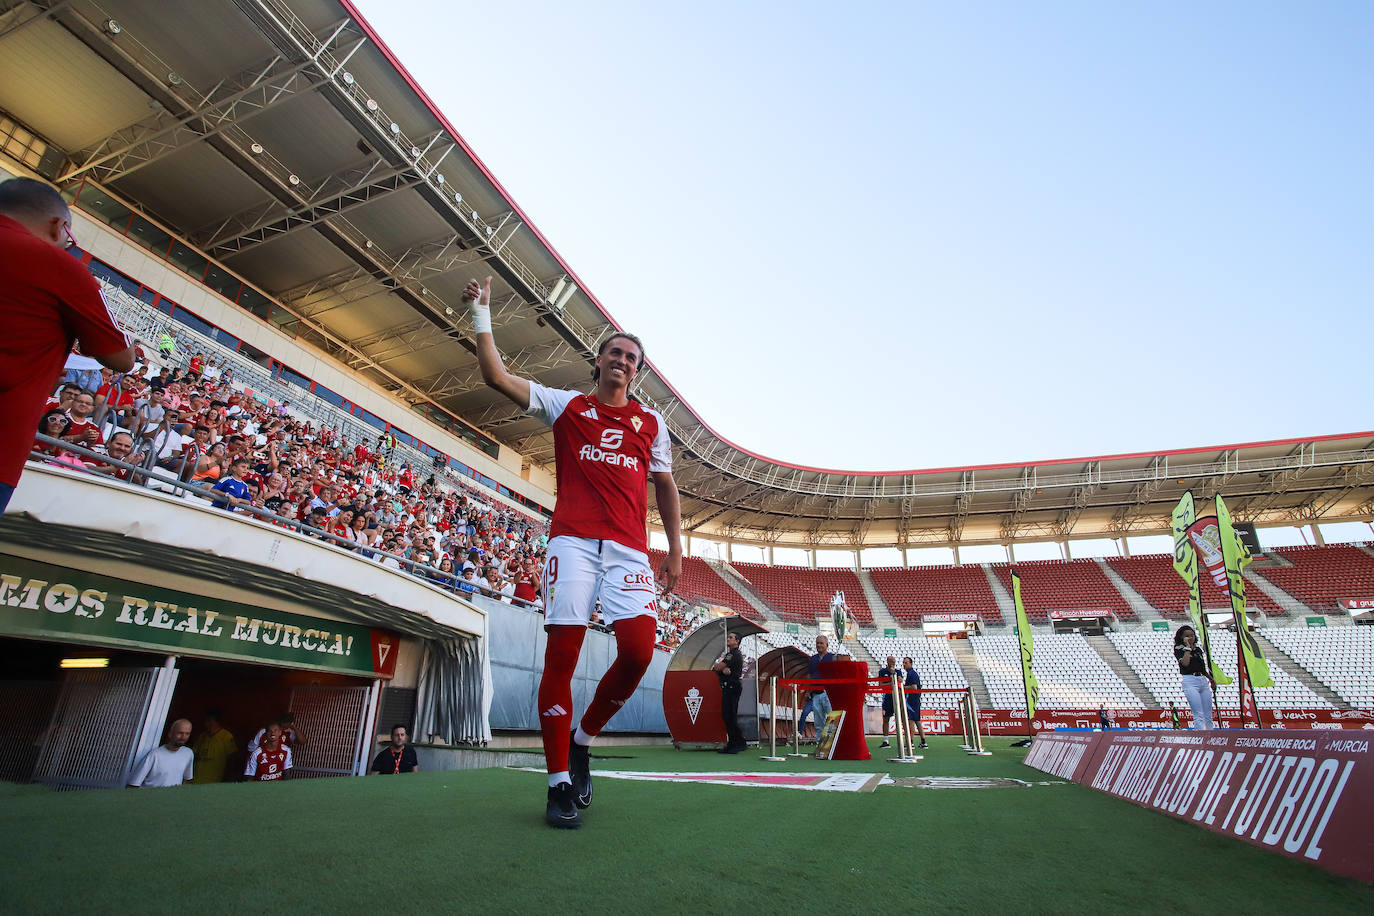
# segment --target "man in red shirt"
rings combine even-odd
[[[530,559],[524,562],[515,577],[516,583],[514,597],[523,601],[533,603],[538,597],[537,583],[539,578],[534,560]]]
[[[490,319],[491,277],[482,286],[471,280],[463,294],[472,314],[479,363],[484,382],[553,428],[558,495],[544,575],[546,652],[538,699],[549,786],[545,820],[553,827],[580,828],[580,810],[589,807],[592,797],[588,748],[613,715],[631,698],[653,656],[657,624],[655,579],[647,557],[647,484],[651,478],[670,547],[657,579],[665,594],[673,588],[681,572],[680,499],[672,473],[669,435],[661,415],[629,397],[629,387],[643,363],[643,347],[635,336],[615,332],[602,341],[595,362],[593,394],[555,390],[508,373],[495,346]],[[617,639],[617,657],[601,680],[587,710],[572,735],[572,678],[592,611],[598,602]]]
[[[118,372],[133,369],[134,347],[110,315],[94,277],[65,250],[74,245],[69,207],[55,188],[35,179],[17,178],[0,183],[0,326],[5,332],[0,337],[0,513],[5,508],[19,480],[38,419],[75,341],[80,340],[82,352]]]
[[[89,449],[96,449],[105,443],[99,427],[91,418],[94,410],[94,400],[89,392],[83,391],[77,394],[68,412],[71,424],[63,439]]]

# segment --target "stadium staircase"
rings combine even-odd
[[[876,673],[880,664],[873,656],[866,646],[858,638],[853,639],[846,639],[843,643],[843,651],[848,653],[853,661],[857,661],[865,663],[871,675]]]
[[[897,629],[900,634],[901,630],[898,622],[889,609],[879,593],[867,571],[862,569],[857,569],[856,574],[863,589],[873,621],[873,627],[880,632],[886,629]]]
[[[1005,626],[1013,626],[1016,616],[1013,598],[1008,590],[993,570],[991,564],[984,563],[980,565],[987,579],[990,588],[995,598]]]
[[[1289,655],[1258,631],[1252,630],[1253,635],[1260,644],[1266,660],[1275,665],[1337,709],[1348,709],[1352,706],[1338,694],[1296,662]]]
[[[1249,587],[1256,588],[1267,596],[1287,614],[1292,617],[1300,617],[1314,612],[1262,575],[1249,567],[1242,571],[1247,584],[1247,596]]]
[[[721,578],[769,623],[780,627],[784,624],[782,618],[747,586],[743,578],[728,562],[706,560],[707,564],[713,568]]]
[[[1149,709],[1160,709],[1160,705],[1152,693],[1136,672],[1106,636],[1085,636],[1086,641],[1103,659],[1112,670],[1140,701],[1142,708]]]
[[[950,647],[965,679],[972,690],[975,699],[980,709],[991,708],[991,698],[981,671],[967,639],[950,640]]]
[[[1097,563],[1103,573],[1122,595],[1140,620],[1146,622],[1165,619],[1153,605],[1136,591],[1118,572],[1102,559],[1098,559]]]

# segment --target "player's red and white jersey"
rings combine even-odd
[[[290,748],[280,743],[275,751],[267,749],[264,745],[249,753],[245,775],[259,781],[269,781],[282,779],[286,770],[292,768],[292,757]]]
[[[558,494],[549,537],[568,536],[613,541],[647,554],[647,485],[649,472],[671,471],[671,446],[665,423],[657,412],[632,400],[623,407],[612,407],[598,401],[593,395],[548,388],[532,382],[528,414],[553,426]]]
[[[248,747],[248,752],[250,755],[258,749],[265,740],[266,736],[266,728],[261,728],[250,741]],[[280,740],[281,744],[289,749],[293,745],[297,743],[296,735],[294,728],[287,728],[283,730]],[[308,516],[308,509],[304,514]]]

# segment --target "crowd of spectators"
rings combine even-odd
[[[84,389],[71,371],[47,405],[36,431],[139,467],[154,467],[181,480],[218,507],[233,513],[249,506],[285,521],[302,522],[307,533],[393,568],[406,569],[449,590],[541,606],[540,581],[549,536],[544,520],[486,500],[480,492],[449,472],[421,474],[397,456],[392,437],[352,443],[335,428],[293,415],[287,402],[275,405],[235,386],[232,370],[197,352],[185,369],[142,363],[126,375],[102,369],[96,390]],[[86,457],[47,442],[35,441],[34,450],[51,462],[140,483],[138,471]],[[676,595],[659,602],[659,644],[671,649],[697,621],[696,613]]]

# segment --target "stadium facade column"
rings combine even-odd
[[[1066,539],[1059,543],[1063,557],[1063,559],[1067,561],[1072,559],[1069,543]]]
[[[1118,538],[1118,551],[1123,557],[1128,558],[1131,556],[1127,537]]]
[[[860,550],[857,549],[853,551],[853,567],[856,572],[861,568],[861,561]]]
[[[1318,546],[1325,546],[1324,538],[1317,523],[1312,523],[1309,526],[1313,541]]]
[[[726,563],[733,563],[732,548],[732,542],[728,540],[724,541]]]
[[[817,551],[814,547],[807,550],[807,555],[809,568],[814,570],[817,569]]]
[[[904,569],[909,569],[910,565],[908,555],[908,551],[906,547],[900,548],[902,559],[902,564]],[[957,564],[957,558],[956,559],[956,566]],[[957,556],[957,550],[955,555]]]
[[[1004,545],[1009,563],[1015,563],[1016,561],[1014,550],[1014,543],[1009,542]]]
[[[770,567],[775,565],[774,560],[774,548],[771,543],[767,548],[767,563]]]
[[[962,565],[959,548],[959,544],[955,543],[952,548],[953,552],[954,565],[957,567]],[[905,550],[904,552],[904,558],[905,556]]]

